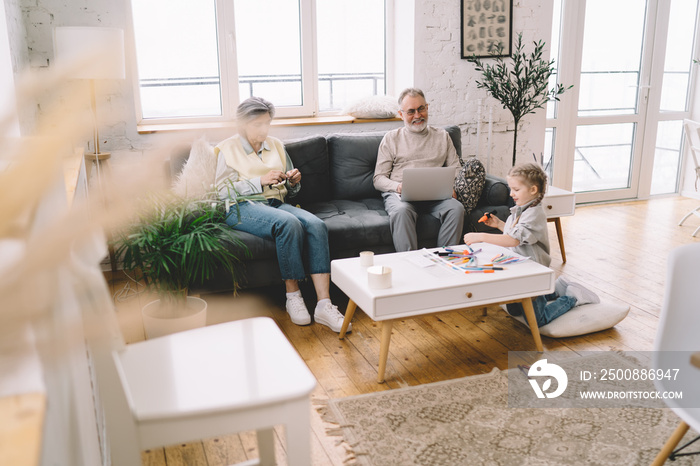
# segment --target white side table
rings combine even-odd
[[[137,429],[140,450],[249,430],[257,430],[261,466],[278,464],[275,459],[273,426],[283,424],[286,428],[287,463],[291,466],[306,466],[311,464],[310,417],[310,395],[316,385],[316,380],[302,359],[273,320],[267,317],[256,317],[169,335],[128,345],[121,352],[113,352]]]
[[[560,217],[565,216],[573,216],[575,212],[575,193],[559,188],[553,186],[549,186],[542,202],[548,221],[556,223],[555,225],[563,262],[566,263],[566,256],[562,231],[561,226]]]

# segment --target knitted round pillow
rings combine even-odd
[[[458,175],[455,180],[454,189],[456,197],[464,206],[467,213],[473,210],[476,206],[482,193],[485,183],[485,170],[483,165],[476,157],[471,157],[465,161]]]

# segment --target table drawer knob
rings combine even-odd
[[[466,295],[467,298],[471,298],[472,297],[472,293],[471,292],[467,292]]]
[[[553,207],[552,205],[547,205],[547,209],[551,210]]]

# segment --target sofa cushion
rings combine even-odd
[[[214,152],[214,148],[204,137],[200,137],[192,143],[191,149],[187,161],[173,183],[172,190],[175,194],[183,198],[187,198],[196,200],[201,199],[211,193],[215,182],[217,165],[217,158]]]
[[[328,136],[327,142],[330,161],[330,170],[331,178],[336,181],[331,185],[332,198],[340,200],[357,200],[369,198],[380,198],[380,193],[374,188],[373,177],[379,147],[385,132],[374,132],[357,134],[336,134]]]
[[[382,198],[368,198],[355,201],[349,200],[334,200],[309,204],[306,208],[324,221],[328,229],[331,258],[337,258],[357,255],[361,250],[371,250],[377,253],[394,252],[388,214],[384,209]],[[439,220],[428,214],[422,214],[418,216],[417,227],[417,233],[420,247],[434,247],[440,226]]]
[[[166,186],[171,186],[173,182],[181,172],[187,161],[190,155],[191,149],[191,145],[180,145],[175,147],[169,158],[165,163],[165,174]]]
[[[454,182],[454,190],[457,198],[463,205],[467,213],[471,212],[476,206],[481,196],[485,182],[485,170],[483,164],[475,157],[470,157],[465,161],[459,173]]]
[[[308,203],[327,200],[331,199],[331,187],[326,139],[320,135],[284,143],[285,147],[294,165],[302,173],[302,188],[296,196],[288,199],[290,203],[304,205]]]
[[[387,96],[375,95],[357,100],[344,108],[342,114],[350,115],[356,118],[365,119],[383,119],[394,118],[397,116],[398,104],[394,97]]]
[[[324,221],[328,229],[331,257],[336,258],[334,252],[338,250],[373,250],[373,247],[384,244],[392,244],[388,215],[384,209],[382,198],[368,198],[355,201],[349,200],[334,200],[309,204],[306,208]]]
[[[380,193],[374,188],[373,179],[379,146],[386,132],[355,133],[341,133],[329,135],[327,139],[331,178],[339,182],[331,183],[332,199],[359,200],[369,198],[380,198]],[[461,158],[461,129],[457,126],[448,126],[444,128],[450,136],[458,154]]]

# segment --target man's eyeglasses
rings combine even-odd
[[[403,113],[409,116],[412,116],[416,114],[416,113],[425,114],[425,113],[428,109],[428,104],[421,106],[416,109],[401,110],[402,112]]]

